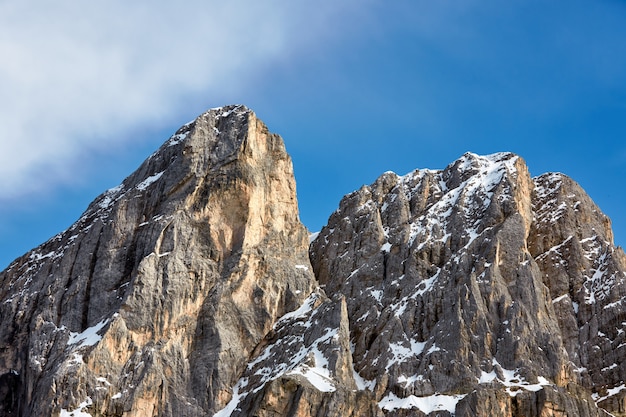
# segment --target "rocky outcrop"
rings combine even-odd
[[[442,170],[417,170],[403,177],[390,172],[347,196],[309,247],[308,233],[299,220],[291,162],[280,139],[242,105],[211,110],[180,129],[131,176],[96,199],[74,226],[12,263],[0,276],[0,416],[303,416],[587,416],[625,415],[626,261],[622,250],[613,246],[610,223],[579,186],[562,174],[549,174],[532,179],[522,159],[509,153],[480,156],[468,153]]]
[[[0,394],[5,396],[0,415],[34,415],[203,416],[218,411],[229,402],[232,390],[256,345],[263,340],[279,317],[299,307],[315,287],[308,257],[308,233],[299,220],[291,162],[280,138],[272,133],[244,106],[232,106],[209,111],[182,128],[119,186],[98,197],[74,226],[12,263],[0,276],[0,374],[3,382]]]
[[[557,174],[546,174],[535,179],[536,186],[533,196],[535,218],[529,239],[529,249],[542,272],[544,283],[548,286],[566,350],[574,372],[581,384],[592,391],[595,402],[617,415],[625,415],[626,377],[626,367],[623,363],[626,353],[626,288],[624,284],[626,262],[622,249],[614,247],[610,221],[575,182],[565,176]]]
[[[371,389],[382,409],[394,413],[402,410],[445,411],[462,415],[528,416],[533,415],[605,415],[593,401],[615,413],[621,412],[611,401],[620,402],[623,377],[621,371],[622,314],[625,268],[623,251],[613,247],[608,220],[574,182],[559,173],[531,179],[523,160],[512,154],[503,153],[483,157],[468,153],[442,171],[419,170],[402,177],[387,172],[374,183],[346,196],[310,248],[312,263],[320,283],[327,292],[346,296],[355,371],[364,379],[371,381]]]

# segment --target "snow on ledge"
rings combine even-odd
[[[69,411],[62,408],[60,412],[60,417],[92,417],[91,413],[84,412],[83,409],[92,405],[93,403],[92,399],[88,396],[87,399],[78,406],[75,410]]]
[[[136,187],[138,190],[143,191],[147,189],[151,184],[155,182],[163,175],[164,171],[155,174],[149,177],[144,180],[139,184]]]
[[[512,397],[516,396],[520,391],[518,390],[522,389],[535,392],[541,390],[545,386],[552,385],[547,379],[541,376],[537,377],[538,382],[535,384],[530,383],[523,378],[519,373],[519,369],[514,370],[510,370],[502,367],[494,357],[492,363],[494,369],[488,373],[483,370],[481,376],[478,380],[478,384],[491,383],[497,381],[506,387],[506,392]],[[500,370],[502,378],[497,373],[496,369]]]
[[[358,389],[362,391],[364,390],[368,390],[373,391],[375,387],[377,382],[374,378],[374,380],[368,380],[364,379],[354,368],[352,370],[353,374],[353,378],[355,382]]]
[[[108,319],[104,319],[93,326],[86,329],[82,333],[70,332],[70,336],[67,342],[67,345],[74,345],[80,343],[79,348],[81,347],[92,346],[98,343],[103,337],[97,333],[102,330],[109,320]]]
[[[457,403],[467,395],[450,395],[436,394],[424,397],[419,397],[412,395],[405,398],[400,398],[392,393],[388,393],[378,404],[381,409],[385,411],[392,411],[398,409],[407,409],[416,408],[425,414],[428,414],[435,411],[447,411],[453,415],[457,404]]]
[[[336,389],[333,383],[328,369],[320,366],[311,367],[305,364],[300,364],[299,366],[284,374],[285,376],[297,374],[305,377],[319,392],[334,392]]]
[[[318,232],[314,232],[309,235],[309,244],[311,244],[316,240],[320,233],[320,231],[316,231]]]

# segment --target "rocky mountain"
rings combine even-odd
[[[591,416],[626,415],[626,256],[613,243],[609,220],[574,181],[559,173],[531,178],[521,157],[508,153],[480,156],[468,153],[442,170],[417,170],[402,177],[388,171],[373,183],[346,196],[323,229],[311,238],[299,219],[292,165],[281,138],[273,133],[245,106],[229,106],[211,110],[184,126],[120,185],[97,198],[73,226],[12,263],[0,276],[0,417],[9,416],[261,416]]]
[[[444,409],[459,416],[488,415],[517,416],[587,416],[606,415],[596,404],[619,416],[624,414],[624,368],[626,312],[624,306],[626,261],[623,252],[613,246],[610,223],[579,186],[561,174],[548,174],[532,179],[522,159],[512,154],[503,153],[483,157],[468,153],[442,171],[418,170],[402,177],[387,172],[373,184],[346,196],[310,248],[312,263],[320,285],[329,293],[346,295],[355,373],[368,383],[382,409],[390,412],[413,407],[427,413]]]

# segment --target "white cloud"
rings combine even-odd
[[[293,2],[286,0],[258,1],[205,1],[197,0],[182,2],[138,1],[79,2],[68,0],[5,2],[0,3],[0,103],[0,199],[27,194],[71,175],[69,168],[83,152],[114,145],[124,137],[121,133],[167,116],[188,95],[224,94],[225,86],[252,76],[255,72],[303,46],[309,46],[328,38],[342,14],[356,6],[358,2]]]

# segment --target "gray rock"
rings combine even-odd
[[[402,177],[387,172],[374,183],[346,196],[311,246],[310,253],[316,276],[327,292],[346,295],[355,370],[364,378],[376,382],[373,392],[381,408],[392,413],[456,413],[460,415],[556,415],[561,406],[567,415],[606,415],[592,400],[614,413],[619,411],[608,402],[621,396],[621,341],[625,268],[623,252],[613,246],[608,220],[572,180],[557,174],[531,179],[522,159],[512,154],[502,153],[483,157],[468,153],[442,171],[418,170]],[[566,239],[584,243],[574,250],[558,250]],[[565,208],[564,198],[572,203]]]
[[[211,110],[180,129],[121,185],[99,196],[73,226],[12,263],[0,276],[0,416],[295,416],[588,416],[625,415],[626,345],[626,256],[614,246],[610,223],[579,186],[562,174],[548,174],[532,179],[522,159],[509,153],[480,156],[468,153],[442,170],[417,170],[403,177],[387,172],[373,183],[346,196],[309,248],[307,231],[299,220],[291,162],[280,139],[242,105]]]
[[[81,410],[92,415],[159,416],[204,416],[224,407],[252,351],[282,315],[299,307],[315,285],[308,258],[308,233],[299,221],[291,161],[280,138],[272,133],[244,106],[233,106],[211,110],[183,127],[118,187],[99,196],[72,227],[14,262],[0,276],[0,375],[15,370],[20,377],[2,384],[2,391],[17,396],[18,401],[4,400],[4,415],[57,415],[62,411]]]

